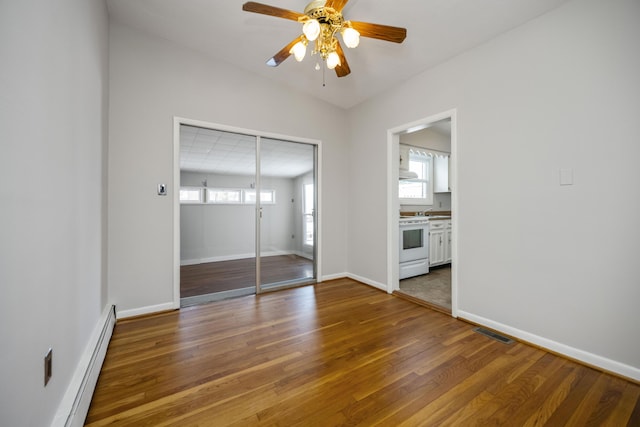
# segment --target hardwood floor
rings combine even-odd
[[[181,297],[189,297],[255,286],[255,257],[236,260],[215,262],[182,266],[180,268],[180,283]],[[280,255],[261,258],[261,283],[267,284],[280,282],[295,279],[309,278],[313,277],[313,261],[296,255]]]
[[[224,301],[117,323],[86,420],[89,426],[115,425],[120,426],[246,426],[250,425],[293,426],[379,425],[386,426],[435,425],[576,426],[640,426],[640,386],[520,343],[506,345],[471,331],[473,326],[346,278],[320,284]]]

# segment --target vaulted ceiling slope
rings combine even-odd
[[[267,67],[264,62],[301,33],[301,25],[294,21],[242,11],[243,0],[107,0],[110,17],[113,21],[174,42],[306,93],[342,108],[349,108],[459,54],[524,23],[561,5],[568,0],[407,0],[399,1],[377,0],[350,0],[342,11],[346,19],[403,27],[407,29],[407,38],[401,45],[364,37],[357,49],[345,49],[351,71],[351,75],[338,79],[333,72],[325,72],[326,86],[322,87],[324,66],[315,71],[316,56],[298,63],[292,56],[277,67]],[[304,0],[260,0],[266,4],[295,11],[302,12],[308,2]]]

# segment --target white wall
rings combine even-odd
[[[0,127],[2,134],[0,153],[0,341],[0,426],[45,426],[51,423],[106,303],[107,295],[103,266],[105,261],[105,228],[104,201],[107,106],[108,37],[107,12],[103,1],[68,0],[55,2],[41,1],[1,1],[0,5]],[[43,386],[43,359],[49,347],[53,347],[53,375],[47,387]]]
[[[187,204],[181,204],[180,211],[181,263],[188,264],[251,257],[255,257],[255,205],[211,204]],[[295,234],[294,206],[291,200],[294,196],[294,178],[261,177],[262,189],[274,190],[276,194],[276,204],[261,204],[263,213],[261,240],[261,256],[267,256],[282,253],[294,253],[295,243],[290,235]],[[255,176],[225,175],[182,171],[181,176],[181,185],[202,187],[202,181],[206,179],[209,188],[239,188],[248,189],[250,184],[255,182]]]
[[[640,249],[640,212],[639,169],[640,63],[640,2],[633,0],[576,0],[420,75],[352,111],[349,239],[349,272],[382,283],[386,283],[386,177],[383,173],[371,175],[368,170],[384,170],[390,159],[386,159],[386,130],[456,107],[458,114],[458,219],[457,258],[460,312],[469,318],[496,326],[640,380],[640,341],[638,337],[640,289],[637,260]],[[572,168],[575,185],[559,186],[559,169]],[[366,204],[370,209],[365,217],[352,207]],[[371,153],[367,158],[357,155],[365,150]],[[602,202],[611,208],[605,211],[600,208]]]
[[[345,185],[347,160],[346,118],[344,111],[251,74],[164,41],[112,24],[110,28],[109,213],[109,293],[118,311],[153,309],[173,301],[173,216],[172,197],[156,196],[157,183],[171,183],[173,176],[173,116],[295,137],[322,140],[322,163],[326,172],[323,178],[322,210],[323,234],[322,272],[328,275],[346,272],[346,208],[347,190]],[[332,123],[332,127],[324,127],[323,123]]]
[[[428,148],[439,151],[449,153],[451,152],[451,140],[450,136],[446,135],[431,128],[427,128],[412,133],[399,135],[400,144],[404,144],[419,147]]]

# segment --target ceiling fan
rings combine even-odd
[[[398,27],[362,22],[345,20],[341,13],[348,0],[316,0],[310,2],[301,13],[256,2],[246,2],[241,9],[245,11],[263,14],[296,21],[303,25],[303,34],[293,40],[267,61],[267,65],[274,67],[279,65],[293,53],[297,61],[302,61],[306,53],[306,49],[309,42],[315,42],[312,54],[319,54],[329,69],[334,69],[338,77],[345,77],[351,72],[340,43],[337,38],[337,33],[341,33],[343,41],[347,47],[354,48],[358,46],[360,36],[398,43],[402,43],[406,37],[406,29]],[[315,69],[320,69],[318,64]]]

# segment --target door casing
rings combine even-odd
[[[452,310],[452,317],[457,317],[458,309],[458,229],[458,202],[457,179],[457,154],[458,150],[457,135],[457,109],[453,109],[389,129],[387,133],[387,267],[387,292],[391,293],[395,290],[399,290],[399,231],[398,190],[399,168],[398,164],[400,135],[429,127],[432,123],[446,119],[451,119],[451,146],[450,183],[452,191],[452,222],[454,226],[452,230],[452,280],[451,284]]]

